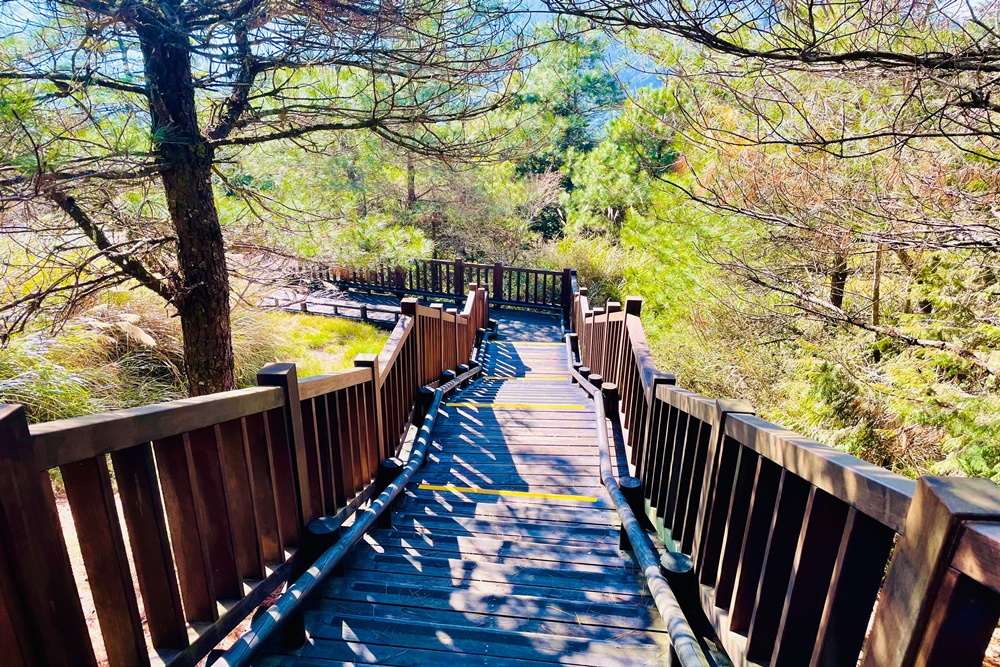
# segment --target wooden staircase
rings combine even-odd
[[[373,531],[345,560],[342,575],[332,579],[306,617],[310,640],[299,650],[271,655],[261,665],[340,665],[357,663],[408,666],[455,664],[519,666],[555,664],[592,666],[665,664],[671,643],[631,555],[618,547],[620,522],[599,479],[595,416],[587,393],[570,382],[565,347],[561,342],[491,342],[484,378],[444,403],[434,430],[427,461],[406,489],[406,496],[393,513],[392,528]]]

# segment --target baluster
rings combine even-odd
[[[109,662],[112,667],[149,664],[147,651],[110,478],[105,457],[101,455],[61,467],[66,494],[77,530],[77,535]],[[58,641],[59,637],[51,637],[50,641]]]
[[[165,508],[161,502],[161,492],[151,445],[144,444],[113,452],[111,458],[130,542],[151,639],[156,649],[181,649],[187,646],[188,640],[179,587],[167,532]],[[126,584],[130,590],[133,584],[130,579]]]

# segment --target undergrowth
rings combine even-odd
[[[72,320],[54,334],[45,330],[36,330],[13,337],[9,344],[0,350],[0,402],[24,404],[30,422],[50,421],[186,397],[179,322],[160,305],[131,293],[116,292]],[[366,324],[322,316],[240,309],[233,313],[233,337],[238,387],[254,386],[256,374],[267,362],[296,362],[299,378],[350,368],[356,354],[378,352],[387,338],[386,334]]]

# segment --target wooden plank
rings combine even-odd
[[[54,666],[97,665],[72,572],[47,470],[38,467],[23,408],[18,405],[0,405],[0,479],[5,480],[0,486],[0,545],[17,545],[17,549],[6,551],[21,594],[9,609],[16,608],[29,632],[33,656],[40,656],[44,664]],[[50,640],[54,636],[60,637],[58,642]]]
[[[847,521],[835,562],[832,581],[825,599],[817,640],[810,661],[810,667],[837,667],[857,664],[873,607],[885,572],[885,568],[895,535],[893,531],[851,507],[848,513]]]
[[[337,506],[339,507],[355,494],[355,482],[354,465],[350,444],[351,430],[348,399],[346,390],[331,396],[336,412],[336,447],[331,454],[335,471],[338,487]]]
[[[729,609],[735,588],[738,568],[749,517],[749,511],[760,457],[734,442],[726,442],[724,453],[734,452],[738,458],[734,465],[735,472],[728,489],[717,501],[726,501],[725,507],[719,507],[720,513],[717,529],[720,548],[710,560],[706,551],[706,567],[711,560],[718,563],[717,571],[708,576],[707,569],[701,581],[705,583],[715,582],[716,602],[720,608]]]
[[[284,561],[283,542],[278,517],[278,500],[274,487],[267,437],[267,429],[263,414],[257,414],[243,419],[243,438],[246,449],[246,458],[249,470],[254,519],[260,543],[260,551],[263,562],[269,564],[279,563]]]
[[[31,635],[23,609],[19,603],[20,594],[6,554],[0,551],[0,654],[4,655],[11,667],[29,667],[38,661],[30,642]]]
[[[315,479],[315,483],[320,490],[324,515],[335,514],[338,508],[337,497],[337,489],[340,482],[335,473],[333,463],[331,459],[333,447],[337,437],[335,431],[335,415],[331,414],[330,400],[336,397],[335,393],[320,396],[303,402],[304,431],[308,447],[309,457],[315,461],[315,469],[310,473]]]
[[[745,635],[750,627],[757,592],[764,562],[771,528],[775,515],[776,503],[783,474],[780,468],[766,459],[760,457],[742,548],[732,604],[730,608],[731,630]]]
[[[350,577],[350,570],[362,570],[369,573],[376,573],[385,580],[412,584],[417,581],[416,577],[450,577],[458,585],[465,586],[467,580],[504,584],[548,587],[552,588],[618,594],[635,594],[638,590],[638,574],[626,572],[621,568],[608,568],[562,563],[557,567],[526,567],[522,565],[501,564],[424,556],[414,556],[404,553],[366,553],[359,548],[358,552],[349,554],[344,560],[345,576]]]
[[[109,663],[112,667],[149,664],[145,640],[110,478],[104,456],[100,456],[61,467],[63,480],[89,582]]]
[[[157,467],[160,473],[165,512],[175,554],[177,571],[186,617],[189,621],[211,622],[218,618],[213,591],[212,575],[208,560],[208,547],[205,532],[200,526],[186,444],[181,436],[174,436],[153,443]]]
[[[609,544],[617,543],[618,535],[616,529],[575,525],[561,526],[557,523],[543,524],[542,522],[512,521],[507,522],[499,520],[485,521],[473,518],[461,517],[446,518],[415,515],[401,515],[395,518],[401,526],[412,525],[422,526],[434,532],[464,532],[532,538],[537,541],[548,541],[556,543],[576,543]]]
[[[805,511],[805,526],[799,535],[788,593],[785,600],[774,649],[770,662],[773,667],[795,667],[799,665],[808,665],[817,640],[823,608],[819,601],[824,600],[831,586],[835,562],[847,519],[848,507],[828,493],[812,487]]]
[[[270,364],[257,374],[257,384],[279,387],[285,396],[284,422],[287,432],[286,439],[290,446],[290,452],[296,476],[298,496],[300,500],[299,516],[304,525],[321,515],[323,511],[321,493],[320,489],[313,484],[314,479],[310,477],[310,469],[303,427],[303,419],[301,411],[302,402],[298,394],[298,383],[294,364]]]
[[[413,487],[405,491],[406,496],[414,502],[432,502],[445,503],[449,506],[460,504],[474,504],[483,498],[432,490],[423,490]],[[496,497],[497,503],[516,503],[522,506],[532,506],[558,508],[578,508],[582,504],[578,501],[564,501],[545,499]],[[580,492],[593,493],[597,499],[597,503],[588,503],[588,506],[605,510],[615,508],[608,497],[600,495],[604,489],[594,487],[587,489],[564,489],[562,493],[575,493]],[[404,502],[412,502],[408,500]]]
[[[706,468],[710,463],[710,441],[712,433],[711,424],[697,420],[699,425],[691,467],[686,475],[689,480],[689,487],[682,488],[682,495],[686,500],[679,509],[680,514],[675,522],[679,529],[680,551],[689,554],[693,552],[696,529],[696,523],[700,505],[704,500],[702,489]]]
[[[968,522],[964,526],[962,535],[953,557],[951,566],[984,586],[989,587],[1000,594],[1000,523]]]
[[[774,647],[787,593],[789,589],[796,552],[802,532],[806,505],[809,500],[811,488],[807,482],[786,471],[782,475],[777,504],[771,526],[763,567],[758,585],[747,645],[749,661],[766,662],[771,655]]]
[[[484,560],[488,562],[513,562],[540,567],[546,566],[546,562],[571,563],[609,567],[621,567],[623,560],[621,554],[608,546],[602,549],[589,546],[576,546],[564,544],[541,544],[514,539],[499,539],[492,536],[453,535],[435,535],[432,540],[415,531],[397,530],[389,536],[382,533],[373,534],[369,542],[388,550],[404,550],[441,558],[460,557],[467,560]]]
[[[357,616],[341,614],[325,614],[316,612],[309,626],[315,630],[313,636],[319,639],[342,640],[346,637],[354,638],[368,646],[390,646],[404,648],[430,648],[438,650],[453,650],[452,646],[459,646],[463,656],[487,655],[523,659],[551,660],[555,656],[561,656],[559,663],[595,667],[606,667],[610,659],[620,666],[645,666],[652,662],[665,659],[669,649],[661,645],[625,647],[616,642],[584,640],[537,633],[491,630],[448,624],[442,621],[430,624],[395,622],[388,626],[369,616]],[[308,657],[312,652],[308,645],[301,652]]]
[[[30,429],[37,470],[45,470],[110,452],[216,424],[220,422],[283,406],[282,392],[270,387],[256,387],[227,392],[70,419],[52,421],[34,425]]]
[[[916,667],[980,667],[1000,618],[1000,594],[987,588],[953,568],[948,568],[936,593],[935,606],[917,652]]]
[[[257,580],[264,578],[263,561],[257,529],[242,420],[233,420],[216,425],[215,437],[218,444],[221,463],[222,478],[236,559],[237,569],[241,578]]]
[[[594,503],[567,500],[561,505],[546,502],[542,504],[523,504],[519,501],[532,499],[496,497],[480,497],[476,502],[464,502],[453,493],[448,499],[421,498],[416,502],[412,502],[408,499],[397,507],[398,513],[441,517],[446,518],[451,517],[474,518],[485,520],[499,519],[504,520],[553,522],[561,524],[579,524],[603,527],[609,529],[617,529],[621,523],[617,512],[597,507]]]
[[[316,649],[313,656],[287,655],[270,656],[260,662],[262,667],[356,667],[360,664],[375,664],[393,667],[439,667],[444,654],[435,650],[424,650],[412,648],[402,650],[398,648],[374,646],[370,648],[364,644],[354,641],[340,642],[342,641],[316,640]],[[477,667],[532,667],[540,663],[534,660],[519,660],[506,657],[500,658],[493,658],[489,656],[479,656],[476,661]]]
[[[203,529],[211,575],[214,597],[216,601],[237,600],[244,596],[233,543],[230,514],[225,492],[223,474],[221,467],[219,446],[214,427],[193,431],[185,436],[191,477],[194,481],[194,497],[199,526]]]
[[[266,440],[270,466],[272,486],[274,490],[277,515],[280,531],[282,547],[294,547],[298,545],[300,528],[302,521],[296,485],[296,476],[292,446],[288,439],[289,430],[286,426],[284,409],[276,409],[263,414],[266,430]]]
[[[153,646],[159,649],[183,649],[188,643],[179,587],[169,541],[161,492],[150,443],[114,452],[111,457],[125,522],[134,559],[136,574],[143,599],[147,622]],[[197,537],[191,536],[192,541],[197,542]]]
[[[611,627],[640,627],[658,629],[663,627],[651,598],[640,594],[641,585],[636,574],[630,579],[614,576],[613,570],[591,567],[589,571],[581,569],[556,569],[552,567],[527,567],[478,561],[433,559],[422,557],[411,563],[405,563],[400,556],[391,554],[382,558],[345,564],[344,577],[332,580],[324,592],[326,598],[375,600],[387,604],[397,601],[401,604],[456,609],[478,605],[481,611],[487,604],[494,609],[510,605],[523,605],[522,610],[529,610],[537,618],[567,619],[579,614],[599,614],[608,616],[602,622]],[[510,571],[485,572],[461,567],[469,565],[484,567],[506,568]],[[414,570],[414,563],[426,569]],[[448,568],[447,563],[457,563]]]
[[[344,389],[370,381],[373,376],[371,368],[367,367],[360,367],[331,374],[312,376],[299,380],[299,396],[301,400],[312,398]]]
[[[624,632],[619,627],[603,625],[591,613],[575,619],[570,617],[539,619],[517,614],[504,614],[486,613],[478,609],[455,610],[437,605],[415,604],[398,604],[388,603],[381,598],[375,601],[326,597],[318,608],[321,617],[326,615],[360,617],[368,616],[386,621],[387,625],[399,623],[409,623],[442,627],[461,627],[468,626],[479,631],[496,631],[540,634],[602,642],[613,642],[626,652],[633,647],[645,647],[660,646],[669,641],[665,634],[646,627],[633,627]],[[583,619],[592,621],[584,624]]]

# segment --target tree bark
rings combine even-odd
[[[872,292],[872,303],[871,324],[876,327],[880,326],[881,290],[882,257],[883,251],[883,246],[880,242],[876,247],[874,262]],[[881,352],[876,346],[873,350],[873,359],[875,363],[879,363],[882,357]]]
[[[137,29],[144,58],[154,136],[163,165],[162,180],[168,208],[177,236],[178,260],[182,281],[178,295],[174,300],[182,325],[185,369],[191,396],[235,389],[234,362],[231,335],[229,288],[224,242],[213,193],[211,171],[212,149],[200,132],[191,69],[190,45],[185,31],[161,14],[151,12],[140,18]]]
[[[872,293],[872,310],[871,321],[873,325],[880,326],[881,290],[881,283],[882,261],[883,247],[881,243],[876,246],[874,263]]]
[[[847,258],[842,255],[837,255],[834,267],[830,274],[830,301],[836,308],[841,309],[843,306],[846,282],[849,274],[848,269]]]
[[[414,159],[412,155],[408,155],[407,158],[406,168],[407,180],[407,210],[411,211],[414,209],[417,199],[415,187],[415,170]]]

